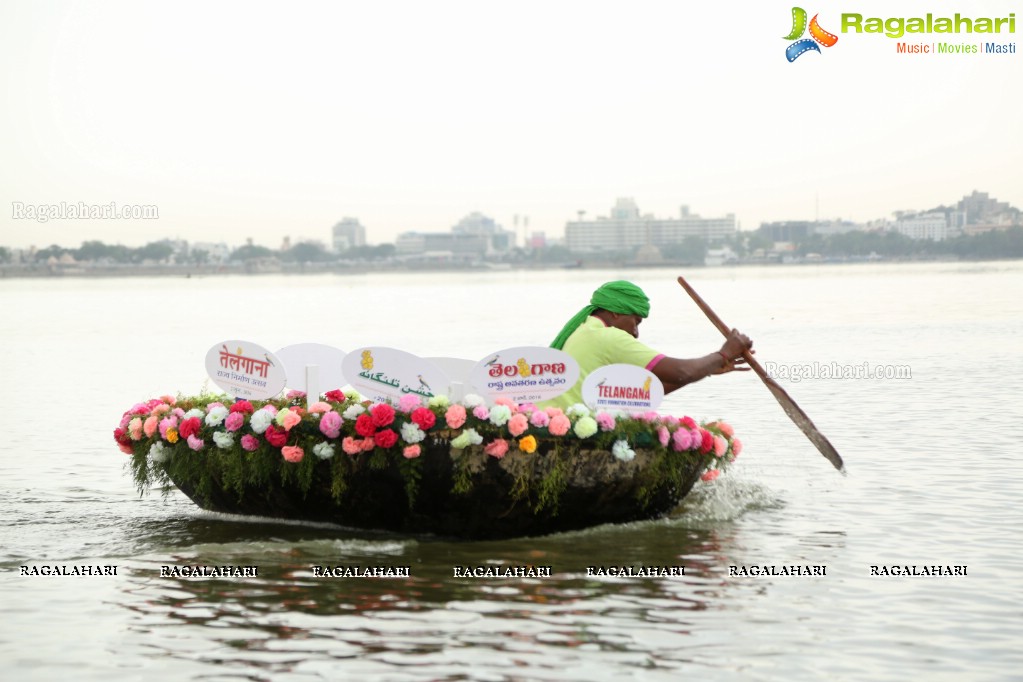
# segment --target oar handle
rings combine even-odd
[[[731,334],[731,330],[689,284],[682,276],[678,276],[678,283],[681,285],[707,317],[718,329],[727,339]],[[749,367],[762,377],[767,377],[766,372],[755,359],[749,350],[743,350],[743,356]]]

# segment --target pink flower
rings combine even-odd
[[[188,435],[187,440],[188,446],[195,451],[201,450],[204,446],[204,441],[196,436],[194,435]]]
[[[240,412],[233,412],[228,415],[224,422],[225,428],[228,432],[233,432],[239,430],[244,424],[244,414]]]
[[[720,436],[714,435],[712,436],[714,453],[716,457],[722,457],[727,450],[728,446],[726,439]]]
[[[557,407],[550,407],[546,408],[546,413],[548,417],[552,418],[559,415],[563,415],[564,413],[562,409]]]
[[[289,410],[283,420],[283,427],[287,432],[296,425],[302,422],[301,416],[294,411]]]
[[[357,440],[350,436],[344,438],[342,442],[342,449],[348,454],[353,456],[362,451],[361,440]]]
[[[721,433],[725,436],[731,438],[734,434],[734,428],[727,423],[722,421],[719,421],[714,424]]]
[[[271,415],[275,416],[278,412],[277,407],[271,404],[265,404],[261,409],[267,412]]]
[[[732,438],[732,451],[733,459],[741,453],[743,448],[743,444],[739,438]]]
[[[615,420],[612,415],[605,411],[601,411],[596,414],[596,421],[601,431],[609,431],[615,429]]]
[[[285,460],[292,463],[296,463],[301,462],[304,456],[304,452],[302,448],[297,446],[284,446],[282,449],[282,454]]]
[[[408,413],[418,407],[422,404],[421,398],[417,395],[413,394],[406,394],[401,397],[398,406],[398,411],[405,413]]]
[[[286,399],[293,400],[303,398],[307,395],[304,391],[293,389],[288,391],[286,395]]]
[[[161,437],[166,440],[167,438],[167,432],[169,429],[176,428],[178,423],[178,418],[175,416],[170,416],[162,419],[159,424],[159,430]]]
[[[233,403],[229,409],[229,413],[238,413],[251,414],[254,412],[254,408],[251,402],[247,400],[240,400]]]
[[[656,411],[648,411],[639,416],[639,418],[644,421],[650,423],[655,422],[659,420],[660,416]]]
[[[143,433],[143,423],[140,417],[135,417],[128,423],[128,432],[132,440],[140,440]]]
[[[360,447],[362,451],[367,452],[373,451],[376,447],[376,443],[374,438],[371,437],[362,439]]]
[[[164,395],[159,398],[164,402],[169,405],[176,405],[176,398],[172,396],[168,395]]]
[[[674,426],[679,423],[679,419],[671,415],[663,415],[661,418],[661,423],[667,426]]]
[[[672,449],[677,452],[689,450],[693,445],[691,432],[685,428],[678,428],[672,435]]]
[[[512,412],[516,412],[516,406],[514,402],[510,399],[504,396],[502,396],[495,399],[495,405],[503,405],[509,408]]]
[[[497,459],[503,458],[507,452],[509,448],[508,442],[503,439],[496,439],[484,447],[484,453]]]
[[[155,414],[151,414],[145,421],[143,425],[143,431],[147,437],[152,437],[157,430],[159,423],[159,417]]]
[[[241,439],[241,445],[244,450],[251,452],[257,450],[259,447],[259,442],[258,438],[250,434],[244,434]]]
[[[336,412],[330,411],[322,415],[319,424],[319,429],[327,438],[337,438],[340,434],[340,428],[342,424],[342,418]]]
[[[546,427],[549,422],[549,417],[545,411],[535,411],[530,418],[530,424],[535,427],[540,428]]]
[[[374,434],[373,440],[377,446],[385,449],[393,447],[396,443],[398,439],[397,433],[391,429],[384,429]]]
[[[670,440],[671,439],[671,435],[667,427],[662,425],[657,428],[657,436],[659,441],[662,446],[667,447]]]
[[[311,413],[325,413],[330,411],[334,408],[326,402],[318,401],[309,406],[308,411]]]
[[[419,457],[421,453],[420,445],[416,444],[406,446],[403,450],[403,456],[407,459],[411,459]]]
[[[705,482],[710,482],[715,480],[719,476],[720,472],[718,469],[712,469],[707,471],[701,476],[701,480]]]
[[[380,428],[390,425],[394,421],[395,415],[395,409],[386,403],[378,403],[370,408],[369,412],[375,427]]]
[[[223,403],[219,402],[212,402],[206,405],[206,412],[208,413],[213,409],[217,407],[224,407]]]
[[[570,420],[563,414],[557,414],[551,418],[548,428],[550,433],[555,436],[564,436],[568,431],[571,426]]]
[[[481,420],[487,420],[489,417],[489,410],[486,406],[481,404],[475,407],[472,412],[474,417]]]
[[[164,404],[156,406],[152,411],[152,415],[154,416],[168,413],[171,409],[170,405]]]
[[[528,420],[525,414],[519,413],[512,416],[507,425],[509,431],[512,436],[517,437],[521,435],[527,431],[529,426]]]
[[[448,427],[454,429],[459,428],[465,423],[467,416],[464,406],[457,404],[452,404],[447,409],[445,413],[445,420]]]
[[[427,431],[435,425],[436,421],[436,415],[428,408],[424,407],[420,407],[413,410],[411,414],[411,419],[423,432]]]

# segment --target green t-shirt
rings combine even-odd
[[[578,362],[580,369],[579,379],[570,390],[558,397],[544,402],[543,406],[555,406],[564,409],[576,403],[582,403],[582,384],[587,375],[603,366],[613,364],[629,364],[651,369],[665,356],[642,343],[626,331],[607,325],[598,317],[590,316],[566,341],[563,350],[570,355]]]

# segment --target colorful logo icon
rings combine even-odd
[[[807,29],[807,12],[799,7],[792,7],[792,31],[783,39],[796,41],[787,47],[785,53],[787,59],[790,63],[795,61],[801,55],[811,50],[821,52],[817,44],[827,47],[834,46],[838,40],[837,36],[824,30],[818,23],[818,15],[814,15],[809,24],[809,33],[811,38],[801,38]]]

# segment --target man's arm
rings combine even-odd
[[[719,351],[699,358],[689,359],[663,357],[651,370],[662,382],[666,394],[711,375],[725,373],[737,369],[736,365],[745,362],[742,358],[743,352],[752,348],[752,340],[734,329]],[[741,370],[748,370],[748,368],[737,368]]]

